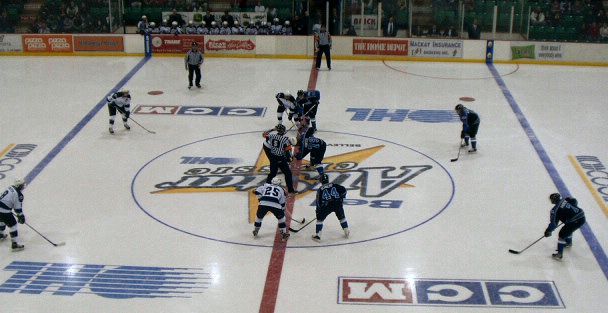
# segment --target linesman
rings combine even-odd
[[[198,43],[193,41],[192,45],[191,50],[186,53],[185,60],[185,67],[188,72],[188,78],[189,82],[188,89],[191,89],[193,85],[193,73],[196,77],[195,83],[197,88],[201,88],[200,82],[201,80],[201,72],[200,68],[204,60],[204,56],[198,49]]]
[[[325,25],[322,25],[319,33],[314,36],[315,41],[316,63],[316,70],[320,69],[321,63],[322,54],[325,54],[328,69],[331,70],[331,58],[330,53],[332,42],[331,36],[327,30]]]

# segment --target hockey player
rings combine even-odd
[[[258,29],[257,34],[260,35],[268,35],[269,33],[269,29],[266,21],[263,21],[261,24],[260,28],[259,26]]]
[[[231,34],[231,30],[227,21],[223,21],[225,22],[222,22],[222,25],[219,32],[220,35],[229,35]]]
[[[143,15],[137,25],[138,33],[141,35],[148,33],[147,31],[149,27],[148,19],[147,19],[146,15]]]
[[[282,33],[282,26],[279,22],[279,18],[274,17],[273,22],[270,28],[270,34],[275,35],[281,35]]]
[[[294,119],[297,123],[302,113],[301,107],[298,106],[295,98],[291,95],[290,91],[284,91],[286,92],[279,93],[275,96],[279,105],[278,104],[277,111],[277,115],[278,123],[282,125],[283,117],[283,113],[288,109],[288,120]]]
[[[156,24],[155,22],[150,22],[150,34],[160,34],[160,29]]]
[[[170,34],[177,35],[175,36],[182,34],[182,30],[178,24],[178,22],[177,21],[173,21],[170,30]]]
[[[11,250],[14,252],[24,250],[24,245],[19,244],[17,241],[18,237],[17,222],[20,224],[25,224],[25,217],[22,209],[22,205],[24,198],[22,192],[25,189],[26,185],[25,181],[21,179],[16,179],[13,184],[6,189],[0,196],[0,242],[8,237],[3,233],[7,225],[9,228],[9,233],[12,241]],[[13,210],[16,215],[17,219],[15,219],[15,215],[13,215]]]
[[[322,185],[317,191],[316,200],[316,232],[312,237],[313,241],[321,242],[321,234],[323,227],[323,222],[328,215],[334,212],[336,215],[344,232],[345,237],[348,238],[350,233],[344,211],[343,206],[343,201],[347,193],[346,188],[338,184],[330,183],[327,174],[324,174],[319,178]]]
[[[293,30],[290,24],[290,20],[289,22],[288,20],[284,22],[284,26],[282,30],[282,34],[285,35],[291,35],[293,34]]]
[[[316,114],[318,109],[320,98],[320,92],[317,90],[306,90],[308,91],[299,90],[297,94],[297,105],[302,108],[303,115],[309,118],[312,128],[315,132],[317,130],[316,119]]]
[[[252,20],[248,25],[245,30],[245,34],[248,35],[257,35],[257,28],[254,22]]]
[[[210,27],[209,34],[212,35],[219,35],[220,31],[219,26],[218,28],[217,22],[213,21],[211,24],[211,29]]]
[[[204,20],[197,28],[197,34],[200,34],[205,35],[209,33],[209,29],[207,28],[206,23]]]
[[[185,33],[188,34],[195,34],[197,33],[197,29],[192,20],[191,19],[188,23],[188,24],[185,29]]]
[[[285,177],[286,184],[289,194],[295,194],[295,191],[293,187],[292,174],[290,167],[290,163],[292,158],[291,153],[292,146],[296,142],[295,138],[289,138],[285,136],[286,130],[285,126],[280,124],[275,127],[277,134],[271,134],[269,130],[263,133],[264,140],[263,147],[264,151],[270,162],[270,170],[265,183],[271,183],[272,179],[276,176],[279,168],[280,168]]]
[[[160,29],[160,34],[169,34],[171,33],[171,29],[168,25],[168,23],[166,19],[162,21]]]
[[[271,183],[266,183],[254,190],[254,194],[259,198],[259,205],[256,214],[256,219],[254,225],[253,236],[256,238],[261,227],[264,216],[270,211],[277,219],[279,228],[281,233],[282,241],[286,241],[290,235],[287,231],[286,226],[285,210],[286,200],[286,191],[280,186],[281,182],[280,179],[275,177],[271,181]]]
[[[126,130],[130,130],[130,127],[127,121],[130,115],[130,106],[131,98],[129,90],[122,90],[107,97],[107,105],[109,112],[109,130],[110,134],[114,134],[114,122],[117,111],[121,113],[122,117],[123,124]]]
[[[572,246],[572,233],[584,225],[586,221],[584,211],[578,207],[578,202],[575,198],[567,197],[564,200],[559,193],[552,193],[549,197],[551,203],[554,204],[550,212],[550,222],[544,233],[544,237],[549,237],[552,235],[552,231],[558,227],[558,221],[565,223],[561,229],[560,228],[556,253],[552,254],[552,257],[557,260],[561,260],[563,257],[563,248]]]
[[[242,35],[243,33],[243,28],[242,28],[237,20],[235,20],[233,25],[231,29],[231,34],[236,35]]]
[[[464,139],[464,143],[461,144],[461,148],[469,145],[469,139],[471,143],[471,149],[467,152],[473,153],[477,151],[477,143],[476,134],[477,134],[480,122],[480,119],[477,113],[465,107],[461,104],[457,104],[455,109],[459,117],[463,124],[463,127],[461,133],[461,139]]]
[[[320,175],[324,175],[324,169],[322,163],[326,149],[326,142],[319,138],[313,136],[314,131],[311,127],[303,137],[302,135],[299,145],[300,150],[298,154],[296,154],[296,159],[301,160],[307,156],[310,152],[310,163],[308,168],[315,168]]]

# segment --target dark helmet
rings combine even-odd
[[[551,203],[553,204],[557,204],[561,199],[562,198],[560,194],[558,193],[552,193],[549,197]]]
[[[297,95],[298,98],[300,98],[304,96],[304,91],[302,90],[298,90]]]
[[[322,174],[320,177],[320,181],[322,184],[326,184],[329,183],[328,175],[326,174]]]
[[[461,104],[457,104],[455,108],[456,111],[458,112],[464,109],[464,106]]]
[[[286,133],[286,129],[284,125],[280,124],[278,124],[275,128],[275,129],[279,135],[282,135]]]
[[[578,204],[578,202],[576,198],[570,197],[566,197],[564,200],[568,202],[570,204],[574,206],[577,206]]]

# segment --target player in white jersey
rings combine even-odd
[[[258,197],[259,205],[256,214],[256,219],[254,225],[253,236],[256,238],[261,227],[264,216],[270,211],[277,219],[282,239],[285,242],[290,236],[286,228],[285,205],[286,207],[286,192],[280,185],[281,181],[277,178],[273,178],[271,183],[266,183],[254,190],[254,194]]]
[[[124,127],[128,130],[130,130],[130,127],[127,122],[130,115],[130,106],[131,98],[129,90],[122,90],[107,97],[107,105],[109,112],[110,117],[109,120],[109,132],[114,135],[114,129],[113,129],[115,117],[117,111],[121,113]]]
[[[278,124],[282,124],[283,118],[283,114],[287,109],[288,120],[292,120],[293,117],[297,123],[301,114],[301,107],[298,106],[296,100],[289,91],[279,93],[275,96],[279,105],[278,104],[277,110],[277,114]]]
[[[185,28],[185,33],[188,34],[195,34],[197,33],[197,29],[193,22],[194,21],[189,21],[187,26]]]
[[[22,210],[23,196],[22,191],[25,189],[26,185],[25,181],[21,179],[17,179],[14,183],[5,190],[0,196],[0,242],[8,237],[4,233],[6,226],[8,226],[12,244],[11,248],[12,252],[24,250],[24,245],[19,244],[17,241],[18,236],[17,223],[24,224],[25,222],[25,217]],[[15,219],[15,215],[13,215],[13,210],[16,215],[17,219]]]

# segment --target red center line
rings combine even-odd
[[[275,236],[274,242],[269,264],[263,293],[259,311],[261,313],[274,313],[277,299],[280,281],[286,250],[287,241],[286,243],[281,240],[280,231],[277,229]],[[308,89],[315,89],[317,80],[318,72],[315,67],[315,59],[314,56],[308,83]],[[291,167],[293,180],[296,190],[298,184],[301,164],[301,160],[296,160]],[[287,212],[286,219],[287,228],[290,226],[292,213],[293,211],[295,200],[295,196],[288,198],[286,209]]]

